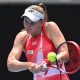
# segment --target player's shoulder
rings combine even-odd
[[[18,32],[15,39],[20,40],[25,40],[26,39],[28,35],[26,31],[27,30],[20,30],[22,31]]]
[[[53,27],[57,26],[56,22],[52,21],[46,23],[48,27],[49,26],[55,26]]]
[[[46,22],[46,24],[45,24],[47,29],[54,29],[58,28],[58,24],[57,26],[56,22],[50,21],[51,22]]]

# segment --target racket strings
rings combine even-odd
[[[65,42],[59,45],[57,49],[55,51],[57,55],[58,53],[61,49],[62,45],[64,48],[63,44],[67,43],[69,52],[69,58],[68,62],[64,63],[65,67],[65,69],[61,68],[60,67],[57,60],[56,61],[56,65],[57,67],[56,68],[60,70],[60,73],[63,73],[72,74],[76,72],[80,69],[80,53],[79,55],[80,51],[80,48],[78,44],[73,41],[69,41]]]
[[[69,58],[70,58],[68,62],[65,64],[66,66],[65,65],[66,69],[67,72],[76,71],[77,70],[79,66],[79,60],[80,62],[79,57],[79,55],[75,53],[78,53],[78,51],[76,47],[74,45],[70,44],[68,45],[69,49],[69,56],[70,54]]]

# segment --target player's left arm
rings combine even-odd
[[[62,33],[58,26],[55,22],[49,22],[48,24],[47,31],[50,37],[50,38],[55,46],[56,49],[60,44],[61,44],[66,41],[63,34]],[[59,53],[57,56],[57,60],[61,62],[63,62],[64,60],[64,62],[69,58],[69,54],[67,45],[65,43],[60,49],[58,53]]]

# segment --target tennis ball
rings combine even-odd
[[[56,53],[54,52],[49,52],[47,56],[48,60],[52,62],[54,62],[56,59]]]

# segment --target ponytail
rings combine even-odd
[[[45,17],[44,19],[47,21],[48,21],[48,15],[46,6],[42,3],[39,3],[39,6],[43,8]]]

